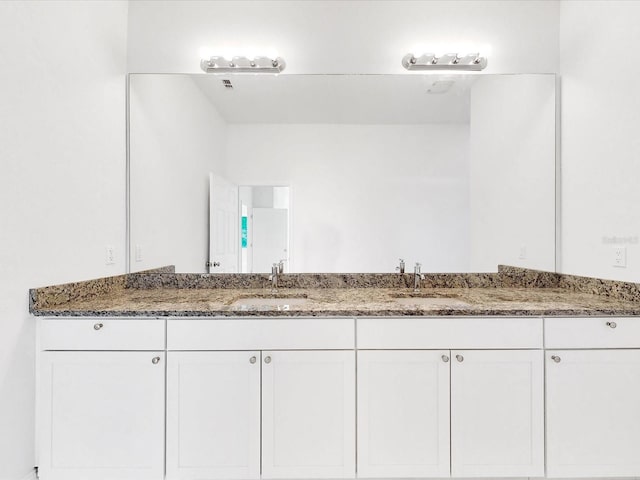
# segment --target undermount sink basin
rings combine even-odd
[[[250,297],[248,298],[243,298],[236,300],[232,303],[232,306],[257,307],[286,307],[303,305],[308,302],[308,299],[303,297]]]
[[[395,297],[393,301],[401,305],[430,307],[434,306],[451,307],[465,307],[469,306],[469,303],[463,301],[453,297],[441,296],[416,296],[412,297]]]

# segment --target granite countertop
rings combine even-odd
[[[418,293],[412,289],[413,275],[381,274],[290,274],[281,277],[282,288],[272,292],[267,275],[212,274],[175,274],[169,266],[160,270],[30,290],[30,310],[36,316],[204,316],[215,317],[275,316],[326,317],[381,316],[577,316],[611,315],[624,316],[640,315],[640,285],[630,283],[571,276],[512,267],[500,267],[498,273],[474,274],[427,274]],[[266,299],[271,305],[262,304],[255,298]]]

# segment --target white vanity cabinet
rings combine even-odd
[[[132,319],[76,317],[39,320],[38,461],[40,479],[49,480],[235,480],[394,478],[639,477],[640,471],[640,320],[636,318],[433,317],[365,318],[206,318]],[[545,466],[545,413],[546,417],[546,471]]]
[[[547,476],[552,477],[636,477],[640,474],[640,375],[640,320],[632,318],[558,318],[545,320],[547,350],[545,354],[547,386]]]
[[[450,352],[446,350],[360,350],[358,356],[358,476],[365,478],[404,478],[449,477],[450,468]]]
[[[355,351],[264,351],[263,355],[262,374],[262,477],[271,479],[288,478],[353,478],[355,474],[355,425],[356,421],[355,404],[356,393],[355,376]]]
[[[39,477],[45,480],[162,480],[164,473],[164,407],[165,375],[164,322],[156,320],[110,319],[44,319],[40,326],[40,354],[38,413],[39,435]],[[140,351],[108,351],[135,348]]]
[[[167,352],[167,457],[166,462],[168,479],[205,479],[209,478],[234,479],[256,479],[260,477],[260,397],[261,367],[259,351],[224,352]]]
[[[168,319],[167,435],[167,479],[299,478],[355,478],[355,344],[353,319],[292,319]]]
[[[358,475],[365,478],[452,477],[540,477],[544,475],[544,386],[542,340],[542,318],[434,318],[358,319]]]
[[[456,477],[544,477],[544,371],[542,350],[456,350],[451,353],[451,476]]]

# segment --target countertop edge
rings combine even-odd
[[[32,313],[37,317],[132,317],[145,318],[168,317],[199,317],[222,318],[253,318],[257,317],[280,318],[292,317],[297,318],[337,317],[342,318],[365,317],[441,317],[445,316],[468,317],[594,317],[602,316],[629,317],[640,316],[640,309],[631,311],[582,309],[568,310],[493,310],[489,309],[481,310],[442,309],[438,310],[388,310],[382,311],[332,310],[312,312],[306,311],[284,311],[259,309],[238,311],[187,311],[183,310],[143,311],[104,311],[42,310]]]

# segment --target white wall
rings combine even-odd
[[[640,282],[640,190],[638,182],[640,178],[640,67],[631,54],[640,43],[640,1],[562,1],[560,11],[561,29],[560,42],[562,85],[562,266],[562,272]],[[613,268],[613,246],[606,242],[613,237],[620,238],[627,247],[628,268]]]
[[[123,273],[125,237],[125,86],[127,2],[24,2],[0,2],[0,159],[2,170],[0,177],[0,479],[20,480],[34,467],[34,361],[35,319],[28,314],[28,288]],[[116,265],[105,266],[105,244],[116,248]]]
[[[394,125],[230,125],[228,129],[227,174],[231,180],[240,185],[292,185],[292,237],[290,270],[297,272],[390,272],[397,265],[399,257],[403,257],[409,266],[418,261],[422,262],[424,271],[466,271],[469,259],[468,222],[468,124]]]
[[[209,46],[216,51],[247,53],[273,48],[288,61],[285,73],[402,73],[401,59],[407,52],[433,48],[452,49],[479,46],[489,57],[488,73],[521,72],[556,72],[558,60],[558,1],[475,1],[389,1],[369,2],[353,0],[315,1],[131,1],[129,17],[129,72],[199,72],[200,48]]]
[[[208,256],[208,228],[209,172],[223,175],[226,144],[226,124],[210,101],[187,75],[131,75],[130,109],[131,219],[131,270],[136,271],[171,264],[180,272],[204,272]],[[140,262],[135,256],[138,245],[142,254]]]
[[[556,118],[555,75],[505,75],[480,78],[472,87],[471,94],[470,151],[471,271],[495,271],[498,263],[551,271],[555,271],[555,192],[555,128]]]

